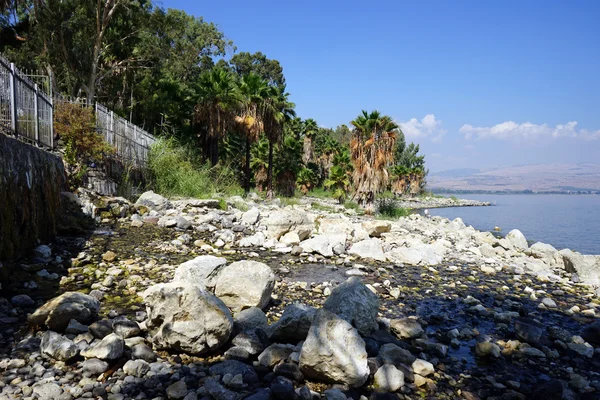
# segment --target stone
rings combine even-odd
[[[371,220],[362,222],[363,229],[367,232],[370,237],[380,237],[382,233],[390,232],[391,228],[391,224],[389,221],[379,220]]]
[[[77,292],[66,292],[49,301],[35,311],[29,318],[30,325],[44,327],[57,332],[64,332],[72,318],[79,322],[84,323],[88,322],[97,315],[100,307],[99,301],[94,297]]]
[[[132,359],[137,360],[135,359],[140,359],[148,362],[152,362],[156,361],[156,355],[149,346],[143,343],[139,343],[132,347]]]
[[[346,400],[348,399],[344,393],[338,388],[332,388],[334,389],[329,389],[323,392],[326,400]]]
[[[151,210],[159,211],[163,211],[169,209],[173,207],[171,203],[164,197],[151,191],[147,191],[142,194],[138,199],[135,204],[137,207],[142,206],[146,207]]]
[[[204,385],[205,390],[206,390],[212,399],[217,400],[238,400],[240,396],[235,392],[232,391],[225,388],[218,382],[214,379],[210,378],[205,380]]]
[[[178,265],[174,275],[173,281],[180,281],[190,283],[194,283],[209,288],[214,288],[216,282],[216,278],[222,266],[224,266],[227,262],[225,258],[208,255],[202,255]]]
[[[139,325],[137,322],[129,320],[121,320],[113,322],[113,329],[115,333],[125,339],[137,336],[142,332]]]
[[[35,256],[47,261],[51,259],[52,251],[49,246],[45,245],[38,245],[38,246],[34,248],[33,252]]]
[[[233,325],[233,319],[227,306],[219,299],[200,286],[179,281],[155,285],[147,289],[142,295],[147,308],[148,319],[146,323],[152,341],[157,349],[185,351],[194,354],[201,354],[218,348],[227,342],[232,331]]]
[[[245,237],[240,240],[239,245],[241,247],[262,247],[265,243],[266,237],[264,233],[262,232],[257,232],[253,235]]]
[[[280,238],[280,243],[282,243],[288,245],[295,246],[300,244],[300,240],[299,235],[295,232],[288,232]]]
[[[215,364],[209,368],[210,375],[218,375],[223,376],[226,374],[230,374],[233,376],[241,374],[244,382],[248,384],[252,384],[257,383],[259,379],[257,374],[255,370],[249,365],[236,360],[226,360],[222,362]]]
[[[590,344],[586,343],[568,343],[567,345],[569,349],[580,356],[591,358],[594,356],[594,349]]]
[[[33,386],[33,393],[40,399],[58,399],[62,396],[63,391],[58,384],[51,382],[37,384]]]
[[[310,239],[303,241],[300,245],[306,253],[317,253],[322,255],[325,257],[332,257],[334,254],[333,247],[340,245],[345,247],[346,238],[346,234],[340,233],[342,234],[327,234],[317,235]]]
[[[116,260],[117,256],[115,252],[108,250],[110,251],[105,252],[102,256],[103,261],[110,262],[112,262]]]
[[[168,386],[166,390],[167,398],[170,399],[182,399],[186,396],[188,389],[186,384],[184,380],[182,379]]]
[[[131,360],[127,361],[123,367],[123,370],[126,375],[134,376],[140,378],[144,376],[150,369],[150,365],[145,361],[141,359]]]
[[[588,342],[596,345],[600,345],[600,321],[595,321],[595,322],[588,324],[584,329],[582,333],[582,338]]]
[[[529,248],[528,253],[529,254],[536,258],[545,259],[552,259],[557,252],[557,249],[552,246],[551,245],[539,242],[537,242]]]
[[[275,239],[279,240],[282,236],[289,232],[296,232],[298,235],[300,240],[304,240],[310,235],[313,230],[313,223],[312,221],[305,212],[298,210],[277,210],[270,213],[268,217],[261,219],[261,225],[267,228],[265,232],[267,239]]]
[[[367,380],[369,373],[365,343],[357,331],[347,322],[336,315],[324,309],[317,311],[305,342],[302,347],[299,362],[301,371],[306,377],[329,382],[346,384],[352,387],[362,386]]]
[[[402,364],[409,365],[415,361],[416,357],[411,354],[410,351],[404,349],[395,344],[391,343],[387,343],[382,346],[379,350],[378,356],[382,363],[386,364],[390,364],[394,365],[399,368]]]
[[[405,264],[410,265],[419,265],[423,259],[423,254],[419,250],[412,248],[399,247],[393,249],[386,254],[389,259],[397,263]]]
[[[559,252],[559,254],[562,258],[565,270],[570,273],[576,273],[580,280],[582,282],[593,287],[597,290],[596,294],[600,294],[599,286],[600,288],[600,256],[592,255],[581,255],[580,253],[574,252],[568,249],[564,249]]]
[[[67,361],[78,355],[79,349],[75,343],[67,338],[53,331],[46,331],[42,336],[40,347],[41,353],[53,359],[61,361]]]
[[[260,308],[256,307],[252,307],[242,310],[234,315],[234,335],[237,335],[238,333],[259,328],[267,329],[267,318],[264,312]]]
[[[282,376],[276,376],[271,383],[270,388],[273,395],[275,399],[280,400],[287,400],[294,399],[296,395],[294,388],[293,383],[290,379]]]
[[[387,259],[386,255],[384,254],[381,240],[377,238],[373,238],[360,241],[353,244],[348,251],[349,254],[358,256],[362,258],[373,259],[373,260],[385,262]]]
[[[65,330],[65,333],[69,334],[73,334],[75,335],[83,333],[88,332],[88,328],[87,326],[80,323],[76,320],[72,319]]]
[[[527,250],[529,246],[525,237],[518,229],[513,229],[507,234],[506,238],[512,245],[515,248],[519,250]]]
[[[22,295],[17,295],[12,297],[11,300],[11,304],[16,307],[22,307],[20,308],[30,307],[34,305],[35,305],[35,303],[29,296],[25,294],[20,294]]]
[[[249,225],[253,225],[257,223],[260,216],[260,212],[258,208],[256,207],[252,207],[247,211],[242,214],[241,221],[244,224]]]
[[[476,355],[479,357],[488,357],[499,358],[501,354],[501,349],[497,344],[489,342],[481,342],[476,344]]]
[[[556,302],[552,299],[547,297],[543,299],[542,300],[542,304],[547,307],[550,308],[556,308],[557,306]]]
[[[385,392],[395,392],[401,388],[404,384],[404,376],[403,372],[399,371],[394,365],[388,364],[384,364],[383,366],[379,367],[377,371],[374,376],[374,380],[373,385],[375,390]]]
[[[315,308],[302,304],[294,303],[286,306],[280,319],[270,327],[270,339],[275,342],[296,343],[305,339],[308,334],[310,328],[316,311]]]
[[[115,360],[119,358],[123,355],[124,347],[124,339],[113,333],[100,340],[101,341],[82,351],[81,355],[86,358],[96,358],[104,360]]]
[[[235,262],[222,268],[217,278],[215,286],[215,295],[221,299],[227,306],[233,310],[238,311],[251,307],[265,308],[269,302],[271,297],[275,282],[275,275],[269,266],[260,262],[248,260]]]
[[[97,338],[102,339],[112,333],[113,333],[112,323],[108,320],[101,320],[93,323],[89,326],[89,330],[92,335]]]
[[[536,322],[527,318],[521,317],[516,319],[514,324],[516,333],[519,339],[531,344],[538,344],[544,331],[544,327]]]
[[[334,313],[354,326],[363,336],[367,336],[378,328],[377,319],[377,314],[379,310],[379,301],[377,295],[375,294],[361,282],[359,278],[353,277],[345,282],[335,287],[325,302],[323,308]]]
[[[290,362],[285,363],[280,363],[274,367],[273,372],[277,375],[285,376],[286,377],[297,382],[303,381],[304,377],[299,367],[296,363]]]
[[[81,365],[83,372],[87,372],[93,375],[99,375],[103,373],[108,370],[109,366],[108,362],[99,359],[93,358],[84,361]]]
[[[180,216],[175,219],[176,221],[176,227],[179,229],[183,230],[187,230],[191,228],[192,227],[192,223],[186,218],[182,216]]]
[[[400,339],[413,339],[419,337],[423,335],[424,331],[420,324],[416,320],[412,318],[404,318],[402,319],[394,319],[390,321],[390,328],[393,333]]]
[[[266,367],[272,368],[279,363],[286,360],[295,350],[295,345],[287,344],[282,344],[274,343],[268,347],[258,356],[258,360],[260,364]]]
[[[412,364],[412,368],[414,373],[420,375],[424,377],[426,377],[434,373],[435,372],[433,364],[425,360],[417,358]]]

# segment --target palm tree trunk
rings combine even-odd
[[[273,146],[273,141],[269,140],[269,154],[268,159],[267,182],[267,192],[266,199],[268,200],[272,200],[274,196],[273,189]]]
[[[250,156],[251,158],[250,140],[249,136],[246,136],[246,150],[245,171],[245,193],[248,194],[250,190]]]
[[[213,137],[212,139],[211,137],[211,165],[214,166],[218,163],[219,159],[219,156],[218,151],[219,153],[218,145],[219,145],[217,137]]]

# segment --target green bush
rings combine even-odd
[[[152,186],[156,192],[168,197],[183,197],[206,198],[222,195],[228,196],[242,194],[243,192],[237,181],[233,170],[227,166],[217,165],[213,167],[209,164],[201,163],[199,158],[187,148],[178,144],[175,140],[160,139],[151,146],[148,164]]]
[[[380,216],[388,218],[397,218],[407,216],[411,214],[411,210],[404,208],[398,206],[395,200],[388,198],[381,198],[376,201],[377,207],[377,212]]]

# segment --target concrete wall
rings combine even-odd
[[[61,192],[67,190],[66,177],[62,160],[58,157],[47,152],[4,135],[0,133],[0,261],[14,259],[28,254],[35,245],[38,239],[44,242],[50,241],[56,234],[62,209],[61,202]]]

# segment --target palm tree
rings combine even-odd
[[[304,121],[303,126],[304,135],[303,156],[303,161],[305,165],[312,161],[314,157],[313,140],[319,129],[317,123],[314,119],[310,118]]]
[[[395,140],[398,127],[389,116],[383,116],[377,111],[368,112],[363,110],[357,118],[350,123],[354,126],[353,137],[350,145],[351,151],[351,158],[354,165],[353,180],[355,192],[354,196],[367,212],[373,212],[375,195],[386,189],[389,179],[387,168],[393,161]]]
[[[265,101],[268,97],[270,90],[268,83],[255,73],[250,73],[242,76],[239,87],[242,100],[241,107],[241,115],[236,116],[235,120],[239,130],[243,133],[246,139],[246,152],[244,173],[245,177],[244,188],[246,193],[249,193],[250,187],[250,175],[251,143],[257,141],[260,135],[264,130],[263,118],[265,109],[264,105]]]
[[[340,204],[344,203],[346,196],[351,184],[349,175],[346,169],[343,165],[334,165],[330,170],[329,178],[324,182],[324,186],[329,189],[333,189],[333,197],[337,199]]]
[[[317,183],[318,181],[317,177],[314,171],[308,168],[304,167],[298,174],[296,181],[296,183],[301,192],[306,195]]]
[[[203,129],[199,135],[201,140],[205,158],[209,158],[213,166],[218,163],[218,147],[219,141],[227,132],[234,120],[234,112],[239,103],[240,98],[238,89],[233,75],[224,69],[216,67],[202,74],[199,79],[197,89],[198,98],[194,113],[194,119],[195,123],[200,124]]]
[[[421,191],[421,183],[423,178],[425,174],[423,168],[416,167],[409,170],[409,176],[410,194],[413,196],[418,195]]]
[[[409,175],[409,169],[402,165],[396,165],[393,170],[394,179],[391,185],[391,188],[394,195],[399,197],[403,195],[406,191],[408,186],[407,178]]]
[[[269,142],[269,151],[267,177],[267,200],[272,200],[274,195],[273,190],[273,150],[275,142],[279,142],[282,138],[284,124],[292,119],[295,115],[294,108],[295,104],[289,101],[289,93],[285,92],[285,85],[277,87],[270,87],[270,91],[269,96],[265,102],[264,127],[265,133]]]

